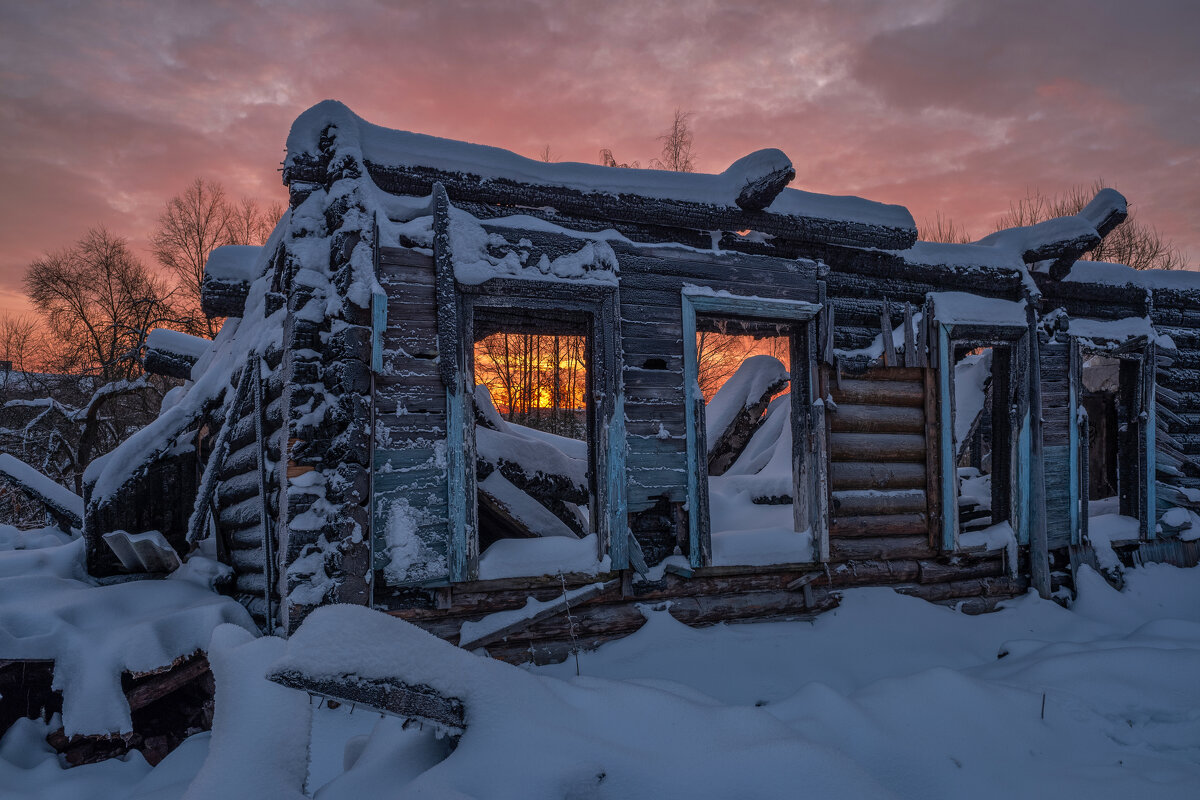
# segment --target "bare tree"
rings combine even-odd
[[[158,226],[151,239],[155,258],[176,278],[185,306],[183,323],[190,333],[214,337],[219,327],[215,320],[209,320],[199,310],[205,262],[212,250],[229,242],[230,208],[221,184],[196,178],[183,193],[170,199],[159,219]]]
[[[693,136],[690,126],[692,114],[676,108],[671,126],[664,134],[657,138],[662,144],[661,157],[651,161],[650,168],[682,172],[695,172],[692,154]]]
[[[136,377],[141,371],[139,354],[149,330],[172,320],[171,292],[163,281],[155,277],[131,252],[125,239],[111,234],[101,226],[90,230],[73,247],[47,254],[30,264],[24,282],[30,300],[45,319],[52,341],[52,355],[58,370],[93,375],[103,383]]]
[[[166,382],[143,375],[139,355],[149,331],[173,320],[170,288],[131,253],[126,240],[94,227],[72,247],[46,255],[30,264],[25,279],[25,290],[46,324],[40,328],[25,321],[5,320],[0,329],[5,351],[22,360],[24,372],[5,386],[5,398],[0,407],[0,448],[15,452],[47,474],[79,491],[83,470],[94,456],[107,451],[155,416]]]
[[[922,225],[918,237],[924,241],[960,244],[968,244],[974,241],[966,229],[938,210],[933,220],[926,219]]]
[[[195,335],[214,337],[222,321],[208,318],[199,310],[205,263],[216,247],[229,244],[252,245],[263,244],[284,212],[280,203],[264,206],[254,199],[244,197],[237,201],[229,199],[220,183],[197,177],[184,191],[167,202],[152,238],[153,251],[157,260],[176,280],[181,296],[179,325]]]
[[[27,315],[3,313],[0,317],[0,358],[9,363],[9,372],[23,373],[32,372],[41,368],[44,355],[44,334],[36,318]]]
[[[265,242],[284,212],[283,204],[275,203],[265,207],[253,198],[243,197],[236,203],[228,203],[227,232],[223,244],[246,245],[259,245]]]
[[[1107,261],[1126,264],[1136,269],[1177,269],[1186,267],[1185,255],[1153,227],[1142,223],[1135,218],[1135,212],[1131,205],[1128,218],[1107,235],[1095,249],[1084,255],[1086,260]],[[1090,187],[1076,186],[1061,194],[1047,195],[1035,189],[1028,192],[1025,198],[1011,204],[1009,209],[996,223],[996,230],[1035,224],[1048,219],[1075,214],[1082,210],[1098,191],[1106,187],[1103,179],[1097,179]]]
[[[608,167],[631,168],[636,169],[640,168],[640,162],[636,161],[630,162],[618,162],[613,155],[613,151],[609,148],[605,148],[599,151],[599,159],[601,164]]]
[[[557,156],[552,152],[550,144],[547,143],[538,153],[538,160],[548,163],[553,163],[559,160]]]

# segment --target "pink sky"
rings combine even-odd
[[[0,0],[0,310],[22,309],[21,278],[30,259],[76,241],[91,224],[103,223],[144,251],[163,203],[196,176],[220,180],[230,194],[283,200],[278,170],[290,121],[314,102],[334,97],[377,124],[504,147],[532,157],[547,143],[558,159],[596,162],[599,148],[611,147],[620,160],[650,160],[675,107],[693,112],[697,167],[714,173],[753,149],[779,146],[793,159],[799,188],[905,204],[919,223],[939,210],[982,237],[1008,205],[1033,187],[1052,193],[1100,177],[1129,196],[1140,216],[1200,260],[1200,5],[1192,2],[867,2],[428,2],[40,2]]]

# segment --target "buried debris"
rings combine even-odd
[[[409,685],[393,679],[377,679],[357,678],[352,675],[324,678],[309,676],[298,670],[278,670],[268,674],[268,679],[285,687],[296,689],[338,701],[367,707],[379,712],[408,719],[415,719],[437,725],[453,733],[461,733],[465,728],[463,705],[459,700],[445,698],[429,687]]]

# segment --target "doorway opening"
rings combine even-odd
[[[813,535],[802,496],[801,460],[794,439],[793,413],[797,398],[793,396],[790,371],[800,336],[794,322],[752,319],[701,313],[696,318],[696,348],[697,384],[703,399],[704,458],[712,564],[717,565],[791,563],[813,561]]]

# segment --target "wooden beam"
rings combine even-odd
[[[455,203],[469,202],[499,207],[507,213],[515,205],[534,210],[549,206],[559,215],[638,225],[653,219],[657,226],[698,231],[728,231],[753,230],[789,241],[828,243],[893,250],[910,248],[916,240],[916,227],[897,227],[795,214],[774,213],[767,211],[651,197],[627,193],[618,195],[583,192],[569,187],[524,183],[505,178],[489,177],[411,165],[383,165],[366,161],[367,170],[376,185],[385,191],[398,195],[427,196],[435,184],[441,184]],[[753,206],[763,197],[763,193],[745,193],[745,199]],[[664,231],[664,241],[678,241],[670,232]]]
[[[465,711],[463,702],[456,698],[447,698],[428,686],[410,685],[396,680],[380,679],[366,679],[352,675],[318,678],[312,677],[295,670],[284,670],[267,674],[269,680],[287,687],[348,703],[368,707],[378,712],[408,719],[415,719],[442,727],[454,733],[465,731]]]
[[[527,616],[518,616],[507,624],[466,641],[460,641],[459,646],[466,650],[474,650],[504,639],[515,633],[543,621],[567,612],[572,607],[577,607],[606,592],[619,587],[621,579],[616,579],[597,584],[565,594],[552,604],[543,607],[534,613]],[[501,612],[509,615],[515,612]]]

